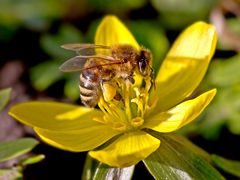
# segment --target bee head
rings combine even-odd
[[[138,58],[137,62],[139,73],[143,76],[147,76],[151,74],[151,54],[148,50],[144,49],[140,51],[140,54]]]

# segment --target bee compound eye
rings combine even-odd
[[[147,68],[148,64],[146,60],[147,59],[140,59],[140,61],[138,63],[139,71],[142,75],[146,75],[147,71]]]
[[[139,62],[140,68],[143,72],[146,68],[147,64],[145,60],[145,59]]]

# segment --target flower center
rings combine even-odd
[[[151,81],[150,77],[144,80],[143,86],[138,86],[134,85],[127,81],[119,80],[117,81],[118,87],[118,94],[122,97],[117,99],[113,99],[109,101],[106,101],[104,94],[100,99],[98,104],[104,115],[102,119],[102,123],[109,125],[112,129],[118,130],[122,132],[130,131],[138,129],[141,129],[141,127],[144,123],[144,116],[145,112],[149,109],[148,102],[149,95],[149,91],[151,87]],[[95,119],[99,121],[99,118]]]

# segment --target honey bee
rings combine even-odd
[[[88,107],[95,107],[97,104],[99,99],[103,93],[103,88],[105,83],[109,83],[113,82],[113,79],[121,79],[128,83],[134,83],[133,76],[134,72],[139,73],[142,77],[146,77],[151,75],[152,71],[151,64],[152,66],[151,55],[149,50],[142,48],[139,50],[130,45],[118,45],[110,46],[90,44],[66,44],[60,47],[69,50],[76,51],[78,55],[70,59],[65,62],[59,67],[62,72],[71,72],[80,71],[80,98],[83,104]],[[107,51],[108,53],[97,54],[94,52],[100,50],[105,52]]]

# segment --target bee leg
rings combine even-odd
[[[117,93],[117,88],[115,84],[114,86],[114,83],[110,81],[102,80],[101,79],[100,83],[102,91],[103,97],[106,102],[108,102],[114,99],[114,98]]]
[[[134,84],[135,82],[135,81],[132,75],[128,76],[123,80],[127,83]]]
[[[122,100],[122,96],[118,91],[114,97],[115,100],[120,101]]]

